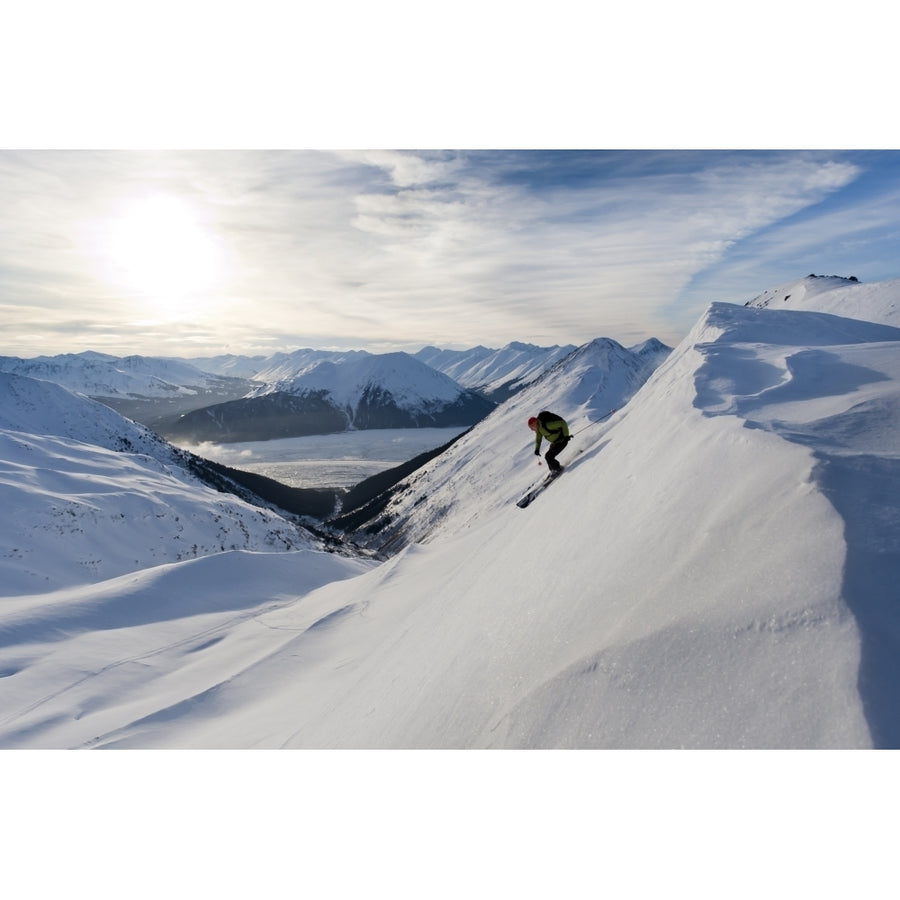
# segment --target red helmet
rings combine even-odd
[[[535,417],[530,417],[528,420],[528,427],[532,430],[536,429],[539,420]]]

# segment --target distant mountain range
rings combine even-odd
[[[55,383],[99,401],[178,443],[251,441],[354,430],[420,427],[467,427],[479,422],[501,403],[583,348],[574,345],[542,347],[514,341],[500,350],[478,347],[463,351],[427,347],[417,353],[374,354],[363,350],[337,352],[306,349],[264,357],[224,356],[189,360],[135,356],[121,358],[92,352],[28,359],[0,356],[0,371]],[[610,376],[619,364],[634,369],[658,364],[671,350],[654,339],[630,350],[608,339],[600,339],[609,351]]]
[[[900,749],[900,609],[896,597],[900,572],[900,279],[872,286],[799,279],[741,305],[713,302],[665,362],[645,377],[663,349],[651,342],[630,350],[601,338],[571,352],[446,447],[337,498],[343,521],[316,519],[314,532],[272,498],[266,505],[228,489],[232,474],[211,468],[103,405],[44,381],[0,373],[0,748],[25,749],[627,750]],[[526,419],[542,407],[566,417],[574,437],[561,456],[566,474],[523,511],[515,500],[545,476]]]
[[[480,346],[464,351],[444,350],[431,346],[424,348],[415,354],[416,358],[454,379],[465,387],[483,394],[496,402],[506,399],[549,369],[553,365],[577,349],[575,345],[555,346],[546,348],[514,341],[501,349],[495,350]]]
[[[161,418],[175,416],[194,409],[245,396],[255,385],[250,379],[203,371],[187,361],[173,358],[138,356],[120,357],[90,351],[82,353],[30,358],[0,357],[0,372],[51,382],[99,401],[128,417],[154,428]]]

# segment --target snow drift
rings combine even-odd
[[[756,308],[807,310],[830,313],[845,317],[896,325],[900,322],[900,279],[882,283],[864,284],[854,277],[832,276],[819,276],[812,274],[765,292],[749,301],[746,306]]]
[[[426,543],[412,543],[394,558],[338,582],[321,571],[302,578],[304,554],[222,554],[54,593],[20,598],[0,608],[3,702],[0,743],[9,747],[713,748],[859,748],[900,746],[897,710],[900,616],[895,596],[900,568],[900,330],[884,323],[898,295],[896,282],[866,292],[866,314],[712,305],[685,340],[625,406],[603,422],[588,412],[603,400],[562,369],[522,406],[500,428],[503,406],[472,430],[467,459],[444,465],[458,503],[441,518],[437,473],[418,507],[429,524]],[[525,511],[514,507],[515,498],[539,475],[522,414],[547,396],[583,430],[562,457],[567,472]],[[184,602],[153,611],[175,592]]]

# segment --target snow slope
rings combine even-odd
[[[0,574],[4,595],[11,596],[85,584],[160,564],[234,549],[280,551],[313,547],[311,535],[270,510],[258,508],[205,486],[185,469],[185,456],[145,428],[119,416],[104,405],[73,394],[55,384],[0,373],[0,506],[4,513],[0,533]]]
[[[830,313],[846,317],[900,326],[900,315],[897,310],[900,305],[900,279],[882,283],[864,284],[854,278],[809,275],[765,292],[747,303],[747,306],[755,308],[810,310]]]
[[[649,362],[609,339],[597,339],[566,356],[533,384],[512,397],[436,459],[416,471],[378,517],[358,530],[357,541],[373,549],[399,549],[409,542],[429,540],[437,536],[453,534],[509,503],[510,493],[523,492],[530,482],[546,473],[543,463],[534,457],[534,435],[527,427],[527,419],[546,407],[567,419],[573,440],[560,458],[563,462],[590,446],[612,411],[621,408],[638,391],[660,360],[654,355]]]
[[[496,428],[486,419],[478,455],[451,464],[459,495],[471,480],[471,492],[423,544],[412,544],[387,562],[338,582],[321,571],[304,580],[305,554],[227,553],[5,602],[0,607],[2,747],[601,748],[899,748],[900,620],[895,598],[900,568],[900,329],[813,311],[759,309],[715,304],[623,410],[580,433],[565,475],[525,511],[513,501],[537,474],[525,426]],[[579,426],[600,401],[580,381],[561,388],[548,377],[541,393]],[[878,298],[896,297],[896,285],[888,283]],[[518,424],[530,404],[510,413]],[[435,508],[422,516],[437,524]]]

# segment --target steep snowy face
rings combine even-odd
[[[619,409],[641,388],[655,366],[610,339],[597,339],[572,352],[531,385],[510,398],[438,457],[411,475],[375,520],[366,524],[359,532],[359,538],[374,548],[395,550],[407,543],[456,533],[511,499],[495,495],[495,485],[506,484],[511,495],[521,491],[547,471],[534,455],[534,435],[527,427],[528,418],[547,408],[568,420],[573,440],[560,459],[564,465],[587,446],[613,410]]]
[[[566,403],[576,404],[579,411],[590,420],[622,405],[640,388],[650,375],[668,356],[672,350],[659,342],[641,352],[626,349],[612,339],[603,338],[594,340],[578,349],[548,371],[546,379],[549,383],[558,376],[566,386]],[[535,387],[540,391],[543,381]]]
[[[283,708],[295,703],[289,731],[293,746],[568,747],[898,747],[895,705],[898,672],[896,590],[898,571],[896,466],[900,419],[900,331],[823,314],[745,309],[718,304],[696,325],[697,340],[683,341],[619,415],[586,431],[565,475],[525,512],[514,507],[516,464],[528,460],[500,430],[456,470],[458,495],[494,455],[506,458],[452,516],[456,529],[402,555],[341,594],[340,603],[366,612],[348,616],[330,645],[335,656],[382,621],[384,638],[366,642],[338,673],[314,663],[303,671],[309,683],[320,677],[340,693],[341,705],[301,701],[303,689],[284,689]]]

